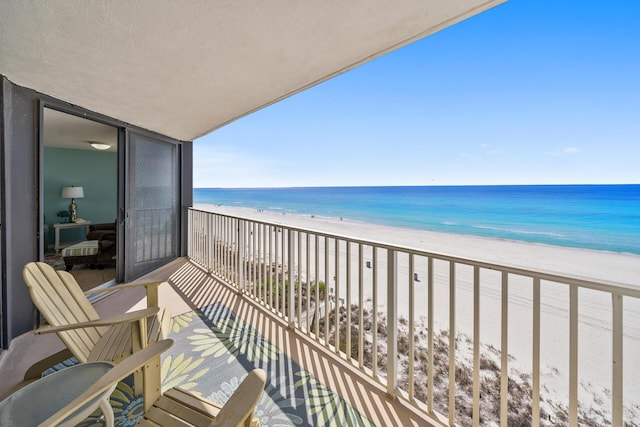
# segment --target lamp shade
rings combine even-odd
[[[83,198],[84,196],[83,187],[77,187],[74,186],[70,187],[63,187],[61,197],[64,198]]]

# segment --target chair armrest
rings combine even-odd
[[[111,222],[112,223],[103,223],[93,224],[89,226],[89,230],[92,231],[112,230],[115,231],[116,227],[115,223]]]
[[[103,231],[97,240],[100,242],[104,240],[108,241],[115,242],[117,238],[117,233],[114,231]]]
[[[33,330],[34,334],[38,334],[55,333],[68,330],[72,330],[82,328],[106,326],[110,326],[123,323],[131,323],[157,314],[160,310],[158,306],[119,315],[113,317],[78,323],[65,325],[51,326],[47,326]]]
[[[150,282],[129,284],[117,285],[106,288],[100,289],[95,289],[84,291],[85,295],[99,294],[104,293],[109,293],[117,291],[122,290],[132,289],[144,286],[146,289],[147,303],[147,307],[158,307],[158,286],[164,281],[159,281],[155,282]]]
[[[83,406],[96,397],[103,393],[119,381],[128,376],[159,356],[173,345],[173,340],[169,339],[165,339],[152,344],[124,359],[100,378],[88,389],[68,404],[39,425],[39,427],[45,427],[59,424],[70,415],[73,414]]]
[[[116,242],[117,236],[115,232],[111,231],[106,231],[101,234],[97,239],[98,245],[98,254],[105,253],[109,252],[115,255],[116,247]]]

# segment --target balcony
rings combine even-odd
[[[177,343],[163,358],[163,385],[181,385],[222,403],[243,373],[255,364],[268,370],[270,379],[257,413],[264,425],[431,425],[593,425],[638,426],[638,353],[637,335],[640,294],[633,286],[589,280],[453,257],[378,242],[189,209],[189,260],[178,260],[140,280],[167,280],[160,288],[160,304],[170,307],[176,318],[170,335]],[[0,398],[8,394],[31,362],[61,346],[55,337],[24,335],[0,361],[4,382]],[[145,306],[141,292],[129,291],[97,301],[96,308],[102,314]],[[595,359],[599,363],[597,372],[587,371]],[[598,393],[599,382],[609,391]]]
[[[286,325],[287,336],[306,343],[349,368],[345,371],[364,379],[373,390],[382,387],[386,396],[380,401],[428,417],[433,424],[452,425],[605,425],[637,425],[640,414],[640,369],[636,358],[640,353],[636,330],[640,314],[640,289],[634,286],[496,264],[268,222],[193,210],[189,210],[189,259],[235,289],[240,297]],[[337,391],[378,425],[390,425],[362,407],[363,399],[349,390]],[[308,361],[296,359],[309,370]]]

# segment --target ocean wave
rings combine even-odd
[[[640,210],[640,185],[503,186],[329,187],[265,189],[194,189],[194,201],[273,212],[278,215],[293,213],[318,219],[350,221],[495,238],[640,254],[640,229],[638,225]]]
[[[558,233],[551,232],[535,231],[521,230],[505,228],[488,226],[480,225],[471,225],[472,228],[482,229],[495,231],[512,233],[516,234],[531,235],[539,235],[552,237],[559,238],[566,238],[566,236],[562,234]]]

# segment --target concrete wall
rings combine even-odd
[[[4,161],[5,141],[4,110],[5,100],[4,96],[5,86],[4,79],[0,75],[0,285],[2,285],[0,288],[0,353],[4,345],[3,337],[7,337],[6,322],[6,307],[5,303],[6,299],[4,282],[6,284],[6,271],[4,251],[6,244],[4,236],[3,229],[5,222],[5,185]]]
[[[26,88],[15,85],[0,75],[0,227],[0,273],[1,277],[0,310],[0,348],[8,348],[11,339],[33,329],[34,309],[26,287],[22,279],[22,268],[26,263],[40,259],[40,249],[38,236],[40,204],[39,171],[40,146],[38,140],[39,130],[40,102],[82,114],[120,128],[138,129],[132,126],[114,119],[84,110]],[[65,173],[69,178],[68,185],[84,185],[86,198],[77,201],[80,216],[93,221],[113,222],[114,210],[119,208],[118,201],[122,204],[123,197],[94,211],[92,204],[100,202],[91,199],[104,190],[99,182],[72,182],[71,175],[76,173],[69,168]],[[181,205],[183,212],[192,204],[192,151],[190,142],[180,142],[182,189]],[[55,194],[59,194],[60,186],[68,184],[61,182],[45,184],[42,190],[43,205],[46,205],[45,197],[55,198]],[[181,218],[182,242],[180,255],[186,255],[186,214]],[[72,180],[87,176],[88,171],[79,171],[82,175]],[[68,201],[60,202],[62,210],[68,206]],[[50,215],[43,211],[49,221]],[[76,161],[73,168],[79,169]],[[105,200],[114,197],[110,194]],[[114,178],[110,174],[109,181]],[[50,184],[52,189],[46,190]],[[85,154],[75,154],[81,157]],[[105,168],[111,170],[105,163]],[[91,168],[92,173],[97,168]]]
[[[182,217],[181,226],[181,243],[180,250],[181,256],[187,256],[188,224],[188,216],[187,209],[193,206],[193,143],[183,143],[181,146],[181,163],[182,167],[181,174],[181,213]]]
[[[37,191],[37,146],[35,138],[38,122],[36,96],[35,92],[12,84],[2,77],[3,93],[3,102],[2,106],[4,142],[3,147],[3,173],[2,180],[4,184],[3,213],[3,292],[3,326],[2,347],[7,348],[10,339],[33,328],[33,306],[21,276],[22,267],[28,262],[38,258]]]

